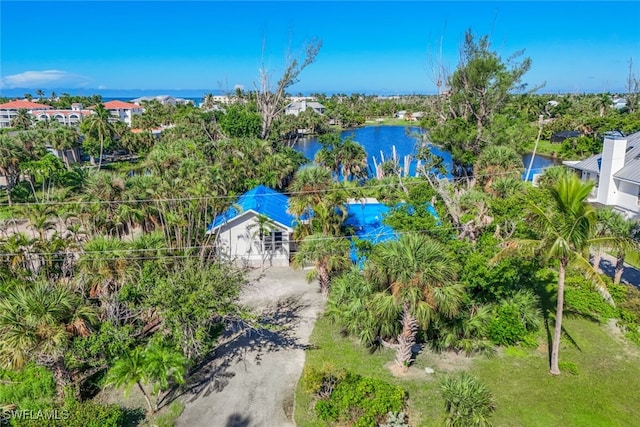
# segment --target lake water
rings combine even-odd
[[[417,162],[413,157],[416,153],[421,139],[415,136],[421,134],[425,131],[418,127],[390,126],[368,126],[342,132],[342,138],[352,135],[354,140],[362,145],[367,152],[370,169],[370,176],[373,176],[374,161],[380,164],[382,158],[389,160],[392,156],[393,145],[395,147],[398,160],[401,166],[404,164],[404,158],[407,154],[412,156],[409,171],[410,176],[414,176]],[[321,147],[316,137],[299,141],[294,147],[312,160]],[[529,179],[531,180],[535,173],[539,173],[547,167],[561,163],[554,159],[536,155]],[[453,163],[451,154],[432,144],[431,149],[433,153],[443,158],[447,170],[451,171]],[[525,174],[531,158],[531,154],[527,154],[522,157],[525,170]],[[448,177],[452,177],[449,172]]]

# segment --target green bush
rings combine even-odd
[[[75,401],[69,401],[61,408],[49,408],[41,413],[43,415],[33,414],[29,418],[20,420],[13,418],[11,421],[13,426],[20,427],[121,427],[125,425],[125,412],[123,408],[117,405],[106,405],[100,404],[90,401],[81,402]],[[55,419],[46,419],[50,417]]]
[[[614,307],[607,303],[595,289],[593,283],[585,278],[575,276],[566,278],[565,287],[565,306],[568,311],[588,316],[600,321],[612,318],[616,318],[618,313]]]
[[[495,410],[495,403],[491,392],[485,384],[463,371],[459,376],[445,378],[441,384],[441,390],[445,403],[445,425],[449,427],[486,426],[491,425],[489,418]]]
[[[385,421],[389,412],[397,413],[403,409],[406,398],[406,392],[400,387],[391,385],[381,380],[362,377],[358,375],[347,373],[344,379],[339,381],[328,398],[323,400],[319,400],[316,404],[316,411],[320,420],[337,422],[357,426],[375,426]]]
[[[491,322],[488,327],[488,337],[495,343],[501,345],[510,345],[515,344],[522,340],[527,335],[527,331],[520,319],[520,314],[516,308],[510,305],[501,305],[496,310],[496,316]]]
[[[22,370],[17,371],[5,370],[0,370],[0,404],[7,404],[16,405],[17,409],[21,409],[36,410],[46,408],[51,400],[55,398],[56,392],[56,386],[54,377],[51,371],[43,367],[30,364],[25,366]]]

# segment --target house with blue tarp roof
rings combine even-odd
[[[241,196],[236,202],[224,212],[216,216],[208,228],[207,233],[216,235],[219,254],[245,266],[260,266],[265,264],[275,266],[288,266],[291,256],[295,251],[295,242],[291,238],[297,219],[288,212],[289,197],[263,185],[259,185]],[[392,209],[372,198],[367,199],[349,200],[347,204],[347,216],[344,225],[352,230],[352,237],[375,244],[398,239],[400,234],[383,223],[384,218]],[[355,244],[352,244],[350,255],[352,261],[360,266],[365,260],[357,255]],[[432,213],[437,218],[434,209]]]
[[[289,197],[263,185],[259,185],[241,196],[236,202],[224,212],[216,216],[208,228],[207,233],[217,235],[217,245],[220,255],[245,266],[259,266],[263,265],[278,266],[288,266],[293,244],[291,237],[296,218],[287,212]]]

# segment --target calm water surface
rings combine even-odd
[[[413,157],[417,152],[420,141],[419,135],[425,131],[418,127],[390,126],[368,126],[342,132],[342,138],[350,136],[364,147],[368,156],[368,163],[370,167],[370,176],[373,176],[374,158],[379,165],[383,156],[386,161],[392,157],[393,145],[396,149],[396,154],[400,165],[404,165],[404,156],[411,154],[410,175],[414,176],[417,162]],[[294,147],[312,160],[321,147],[316,137],[299,141]],[[539,173],[547,167],[562,164],[555,159],[537,155],[536,154],[529,179],[530,181],[535,173]],[[431,149],[433,153],[443,158],[446,168],[450,173],[452,166],[452,157],[450,153],[432,145]],[[530,162],[531,154],[524,154],[523,159],[525,170],[523,180]]]

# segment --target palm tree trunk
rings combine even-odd
[[[144,389],[140,381],[135,382],[142,393],[148,406],[148,413],[151,414],[154,412],[153,409],[153,407],[150,400],[148,395]]]
[[[600,263],[602,259],[603,251],[603,249],[599,248],[597,248],[593,256],[593,268],[600,274],[602,274],[602,270],[600,268]]]
[[[413,354],[412,350],[415,343],[418,329],[418,324],[414,316],[410,313],[408,305],[406,303],[403,307],[402,326],[402,331],[398,338],[398,346],[396,352],[396,356],[395,360],[396,364],[406,371],[411,363]]]
[[[51,366],[56,384],[57,396],[62,400],[65,396],[65,389],[71,382],[71,376],[68,369],[65,364],[63,360],[56,360]]]
[[[564,287],[565,277],[566,261],[562,260],[561,259],[560,264],[558,280],[558,288],[557,301],[555,325],[554,338],[553,336],[551,359],[551,364],[550,375],[559,375],[560,373],[558,362],[559,356],[559,351],[562,327],[563,308],[564,300]]]
[[[103,153],[104,142],[103,138],[104,138],[102,134],[100,136],[100,151],[98,164],[97,168],[98,172],[101,168]]]
[[[321,293],[324,299],[327,299],[329,291],[329,287],[330,279],[328,270],[323,266],[318,266],[318,279],[320,287]]]
[[[614,278],[614,282],[615,284],[619,284],[621,282],[621,278],[624,271],[624,265],[625,255],[624,251],[619,251],[617,254]]]

